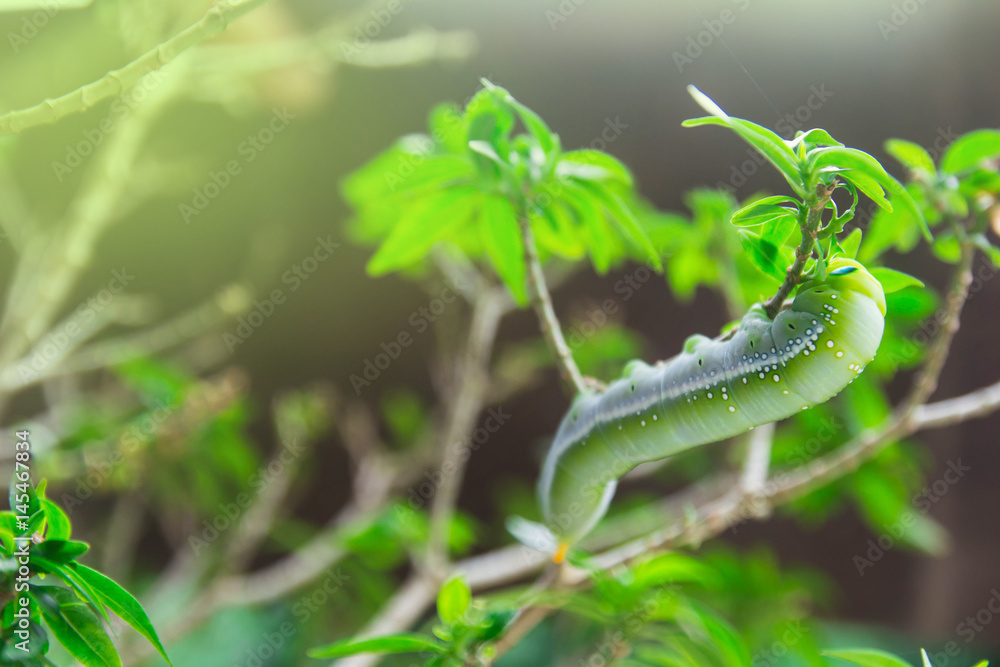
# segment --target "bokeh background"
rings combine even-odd
[[[890,136],[915,141],[937,156],[947,139],[979,127],[996,127],[1000,116],[1000,4],[987,0],[797,2],[774,0],[656,2],[652,0],[402,0],[402,9],[376,36],[386,40],[421,28],[466,32],[476,47],[460,57],[434,57],[407,67],[293,66],[253,80],[253,95],[224,88],[175,104],[158,120],[144,150],[155,157],[142,177],[178,183],[137,198],[103,238],[70,303],[79,303],[106,284],[111,269],[124,267],[136,276],[127,291],[153,297],[165,318],[212,297],[224,284],[242,280],[264,296],[327,235],[340,246],[263,325],[230,353],[222,340],[226,325],[205,345],[214,368],[240,367],[251,380],[252,402],[266,406],[279,391],[323,381],[353,396],[350,380],[429,298],[410,282],[394,277],[371,279],[363,270],[371,250],[351,243],[344,229],[350,213],[339,191],[341,179],[406,133],[425,131],[427,112],[440,101],[468,101],[485,75],[543,116],[568,148],[591,146],[609,151],[632,169],[642,194],[663,209],[683,211],[685,191],[729,182],[741,197],[759,190],[781,191],[782,182],[766,167],[732,180],[748,158],[745,145],[719,129],[681,129],[680,121],[700,113],[684,90],[692,82],[731,112],[786,133],[788,128],[823,126],[847,144],[869,151],[902,176],[881,145]],[[827,617],[930,641],[945,641],[1000,588],[999,416],[993,417],[919,435],[934,460],[926,478],[939,479],[949,460],[960,460],[971,469],[930,511],[952,536],[950,551],[938,559],[895,548],[862,577],[852,562],[873,536],[850,509],[814,529],[781,518],[747,525],[723,538],[743,548],[766,542],[788,566],[811,565],[836,585]],[[0,13],[0,106],[16,109],[90,81],[202,14],[204,4],[96,0],[87,7],[59,10],[25,43],[11,44],[9,34],[23,34],[25,12]],[[498,499],[514,485],[530,490],[544,446],[568,402],[554,374],[503,408],[514,417],[472,460],[459,506],[492,530],[481,546],[500,544]],[[77,168],[60,181],[52,166],[109,112],[105,105],[0,142],[8,178],[22,195],[0,188],[7,212],[18,206],[41,225],[60,217],[86,170]],[[644,337],[646,359],[668,358],[692,332],[712,333],[728,320],[718,296],[700,291],[692,303],[677,302],[661,279],[653,279],[625,304],[619,321]],[[1000,281],[992,281],[971,300],[936,398],[952,396],[996,381],[1000,365],[997,334]],[[358,7],[357,3],[279,0],[240,20],[221,41],[255,44],[305,31]],[[306,484],[296,492],[290,514],[306,524],[322,525],[349,496],[347,460],[331,434],[320,444]],[[242,160],[241,142],[269,122],[276,107],[295,116],[204,210],[186,222],[178,207],[230,159]],[[435,341],[421,336],[361,397],[372,403],[403,386],[429,395]],[[555,290],[557,310],[572,315],[613,294],[613,284],[635,268],[625,267],[601,277],[585,269]],[[166,546],[155,522],[147,523],[138,546],[141,576],[152,577],[167,564]],[[941,287],[951,269],[922,249],[890,264]],[[4,424],[34,414],[45,401],[41,391],[30,391],[6,406]],[[73,515],[82,536],[103,523],[109,505],[99,499]],[[537,335],[530,312],[504,323],[501,344]],[[1000,647],[1000,617],[994,616],[964,661]],[[0,284],[9,284],[16,256],[10,238],[0,244]],[[271,428],[261,419],[251,426],[266,454]],[[123,39],[121,14],[134,21]]]

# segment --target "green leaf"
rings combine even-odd
[[[479,225],[482,242],[498,274],[510,290],[519,305],[525,306],[528,302],[524,248],[516,212],[510,200],[500,195],[490,195],[484,199],[480,212]]]
[[[860,228],[856,228],[845,237],[840,243],[847,257],[852,258],[856,258],[862,239],[863,234]]]
[[[780,280],[784,280],[786,274],[787,264],[778,246],[754,233],[741,228],[738,233],[741,244],[752,264],[765,274]]]
[[[658,271],[662,271],[663,267],[661,258],[636,216],[630,205],[619,195],[600,184],[589,182],[581,182],[580,186],[592,194],[603,206],[618,224],[624,237],[631,241],[636,247],[642,251],[647,261]]]
[[[437,598],[437,605],[438,615],[442,622],[450,626],[461,622],[471,602],[471,591],[462,577],[452,577],[442,587]]]
[[[633,181],[631,174],[623,164],[612,156],[601,151],[588,149],[567,152],[561,155],[556,166],[556,176],[573,176],[587,180],[614,180],[627,187],[632,187]]]
[[[47,499],[41,499],[41,504],[46,514],[47,524],[46,538],[49,540],[68,540],[71,534],[71,523],[67,514],[57,505],[53,502]]]
[[[782,138],[771,130],[746,120],[730,117],[713,101],[692,85],[688,85],[688,92],[703,109],[712,115],[711,117],[690,119],[683,122],[681,126],[690,127],[713,124],[729,127],[748,143],[762,153],[781,173],[799,196],[804,196],[801,171],[796,155]]]
[[[581,188],[573,188],[567,187],[563,195],[574,211],[580,224],[581,235],[595,269],[600,274],[606,273],[612,263],[612,249],[614,242],[613,236],[607,225],[599,203],[589,192]]]
[[[434,107],[429,116],[429,126],[433,140],[443,146],[450,153],[457,155],[463,155],[467,142],[464,123],[461,111],[453,104],[445,103]]]
[[[932,174],[936,171],[933,160],[926,150],[918,144],[900,139],[890,139],[885,144],[885,150],[904,166],[913,171]]]
[[[80,577],[87,582],[93,591],[108,608],[146,639],[152,645],[168,664],[172,664],[167,655],[148,616],[138,601],[115,581],[96,571],[79,563],[75,563],[71,566]]]
[[[871,649],[844,649],[838,650],[823,651],[823,655],[839,659],[863,667],[912,667],[912,665],[893,655],[882,651]]]
[[[409,208],[369,262],[367,268],[370,275],[381,275],[413,264],[425,257],[431,247],[453,229],[467,222],[480,200],[477,189],[470,186],[460,186],[429,195]]]
[[[549,153],[558,147],[558,137],[553,134],[537,113],[519,102],[505,89],[493,83],[484,77],[481,82],[485,90],[493,94],[500,104],[508,106],[513,109],[529,132],[534,137],[544,152]]]
[[[892,293],[911,286],[924,287],[924,283],[918,279],[902,272],[883,267],[872,268],[870,272],[881,284],[885,293]]]
[[[56,604],[40,604],[44,620],[55,638],[61,643],[72,656],[86,667],[121,667],[122,663],[112,642],[98,618],[86,603],[69,590],[55,587],[36,587],[36,597],[47,596]]]
[[[1000,268],[1000,248],[992,244],[984,234],[978,233],[971,236],[970,239],[975,246],[983,252],[994,266]]]
[[[830,167],[842,170],[853,170],[842,173],[843,177],[849,180],[867,195],[877,202],[882,195],[874,191],[872,179],[889,195],[892,210],[898,213],[904,213],[912,218],[918,223],[925,238],[931,240],[930,231],[922,213],[910,194],[897,180],[887,173],[874,157],[862,151],[850,148],[829,147],[816,149],[810,152],[810,167],[818,169]]]
[[[793,232],[799,227],[798,220],[794,215],[776,217],[764,224],[761,230],[761,238],[779,247],[786,245],[798,245],[797,240],[799,236],[792,236]],[[788,243],[789,239],[793,239],[794,243]]]
[[[651,558],[633,568],[632,574],[634,578],[634,587],[642,590],[676,582],[689,582],[703,584],[714,582],[718,577],[717,573],[710,567],[690,557],[674,553],[665,553]]]
[[[779,217],[790,216],[795,219],[795,212],[783,206],[776,204],[777,201],[794,201],[786,197],[769,197],[750,204],[734,212],[731,219],[732,224],[739,227],[751,227],[765,224]]]
[[[685,120],[681,126],[688,127],[695,127],[705,125],[716,125],[727,127],[735,132],[748,143],[759,151],[782,175],[793,189],[796,194],[801,197],[805,195],[798,166],[794,155],[788,150],[787,146],[779,136],[761,126],[739,119],[722,120],[715,117],[704,117]],[[780,143],[781,148],[777,147],[776,141]]]
[[[932,246],[932,250],[939,258],[948,263],[957,264],[960,260],[962,252],[961,242],[952,234],[942,235],[935,239]]]
[[[864,172],[852,169],[848,169],[838,172],[840,176],[848,181],[867,196],[881,208],[890,211],[892,210],[892,205],[885,197],[884,190],[878,181]]]
[[[960,137],[948,147],[941,159],[941,171],[950,174],[957,174],[976,166],[983,161],[1000,156],[1000,131],[992,129],[984,129],[970,132]]]
[[[453,155],[428,156],[412,167],[412,171],[406,177],[396,174],[386,174],[389,189],[395,196],[414,196],[451,186],[457,183],[469,181],[474,175],[473,165],[465,158]]]
[[[794,151],[799,145],[803,143],[814,146],[841,146],[845,145],[836,140],[825,130],[821,128],[815,128],[805,132],[798,132],[795,138],[788,143],[789,147]]]
[[[32,550],[32,554],[53,562],[59,564],[64,564],[72,561],[88,551],[90,547],[87,543],[78,541],[53,539],[47,540],[35,546]]]
[[[335,642],[325,646],[309,650],[308,656],[314,658],[323,658],[340,657],[362,653],[408,653],[423,652],[444,653],[446,649],[440,644],[421,635],[413,634],[397,634],[371,639],[364,639],[355,641],[351,639]]]
[[[491,90],[485,88],[475,94],[466,107],[465,112],[465,126],[467,138],[470,142],[474,140],[484,140],[492,146],[498,154],[505,159],[509,151],[508,147],[509,137],[515,123],[514,115],[508,105],[504,104]]]
[[[504,609],[491,611],[485,617],[482,622],[478,624],[476,634],[478,639],[483,642],[492,640],[500,636],[516,615],[516,611]]]

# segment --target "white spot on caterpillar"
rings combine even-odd
[[[779,382],[780,380],[780,376],[777,374],[776,373],[773,377],[773,378],[775,382]]]
[[[760,372],[759,375],[760,378],[763,379],[767,376],[766,375],[764,372]]]
[[[707,392],[707,397],[710,399],[714,398],[713,397],[713,393],[711,392]]]
[[[831,299],[837,299],[838,297],[838,295],[836,294],[831,294]]]
[[[646,421],[644,420],[641,421],[641,426],[644,427],[646,426]]]
[[[837,358],[842,358],[844,355],[843,351],[839,351],[835,353]]]
[[[828,348],[832,348],[836,345],[835,344],[833,340],[829,340],[826,345],[827,345]]]
[[[789,395],[789,391],[787,390],[783,390],[783,395]]]
[[[655,422],[658,418],[658,417],[655,413],[652,417],[652,418]]]
[[[729,406],[729,410],[731,413],[735,413],[736,412],[736,408],[733,406]]]
[[[747,377],[743,377],[742,379],[744,384],[748,384],[748,380]]]

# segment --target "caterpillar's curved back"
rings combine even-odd
[[[689,448],[727,438],[827,401],[850,383],[875,356],[884,330],[885,300],[881,285],[863,266],[853,260],[831,260],[826,280],[802,284],[791,306],[770,321],[759,306],[748,313],[733,334],[719,342],[699,335],[689,339],[680,355],[652,366],[636,360],[627,366],[623,376],[601,393],[578,396],[562,421],[546,459],[539,484],[539,494],[546,525],[563,545],[574,542],[588,532],[605,512],[620,477],[640,463],[661,459]]]

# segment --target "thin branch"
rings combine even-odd
[[[0,392],[15,392],[52,377],[82,373],[109,367],[138,357],[151,355],[196,337],[243,311],[249,300],[249,293],[241,285],[231,285],[222,290],[207,302],[147,330],[108,340],[103,340],[84,347],[73,353],[74,347],[98,332],[99,328],[92,324],[79,324],[81,331],[59,357],[49,360],[44,370],[34,374],[20,373],[18,369],[31,361],[35,353],[31,351],[24,357],[11,363],[0,372]],[[123,308],[115,308],[115,301],[93,322],[103,324],[121,320],[120,313]],[[57,325],[54,330],[66,330],[65,326]],[[75,321],[72,315],[67,322]]]
[[[755,428],[748,438],[747,452],[740,481],[740,487],[742,491],[751,496],[760,492],[767,481],[770,461],[773,438],[775,430],[775,423],[770,423]]]
[[[817,201],[809,206],[805,221],[800,224],[801,240],[796,250],[794,263],[786,270],[786,277],[776,293],[765,303],[765,311],[769,319],[773,319],[781,309],[786,299],[800,282],[802,273],[808,260],[812,254],[817,235],[817,231],[822,221],[822,214],[836,186],[826,187],[820,184],[817,189]]]
[[[539,322],[540,328],[553,353],[562,378],[573,387],[575,393],[585,393],[589,391],[588,384],[579,369],[566,342],[552,303],[543,272],[530,222],[526,216],[522,216],[519,221],[525,250],[525,258],[527,265],[528,284],[532,294],[532,300]]]
[[[97,241],[109,225],[117,219],[118,207],[131,182],[133,166],[155,118],[175,91],[177,82],[175,77],[166,80],[154,88],[144,104],[138,106],[106,141],[94,165],[87,173],[63,220],[48,233],[35,235],[19,262],[11,285],[0,331],[0,363],[8,363],[22,354],[47,331],[68,296],[78,275],[90,262]]]
[[[922,367],[915,379],[910,393],[902,407],[908,415],[916,407],[925,403],[933,394],[937,387],[938,379],[947,359],[952,342],[960,326],[960,316],[969,295],[969,290],[973,280],[972,269],[972,262],[975,250],[969,242],[962,245],[962,252],[947,299],[946,306],[941,318],[941,329],[929,347]]]
[[[35,126],[55,122],[68,115],[85,111],[101,101],[123,92],[145,75],[161,68],[189,48],[224,31],[230,23],[259,6],[265,4],[269,0],[224,0],[207,11],[201,19],[186,29],[119,69],[109,72],[100,78],[75,90],[53,99],[48,99],[31,107],[8,112],[0,117],[0,136],[17,133]]]
[[[495,286],[480,294],[475,304],[463,359],[460,365],[458,385],[452,396],[448,419],[441,436],[441,482],[434,494],[431,510],[431,521],[428,548],[428,564],[432,570],[441,570],[446,563],[447,537],[468,457],[468,439],[474,428],[488,390],[489,362],[499,323],[506,309],[507,293],[505,288]]]

